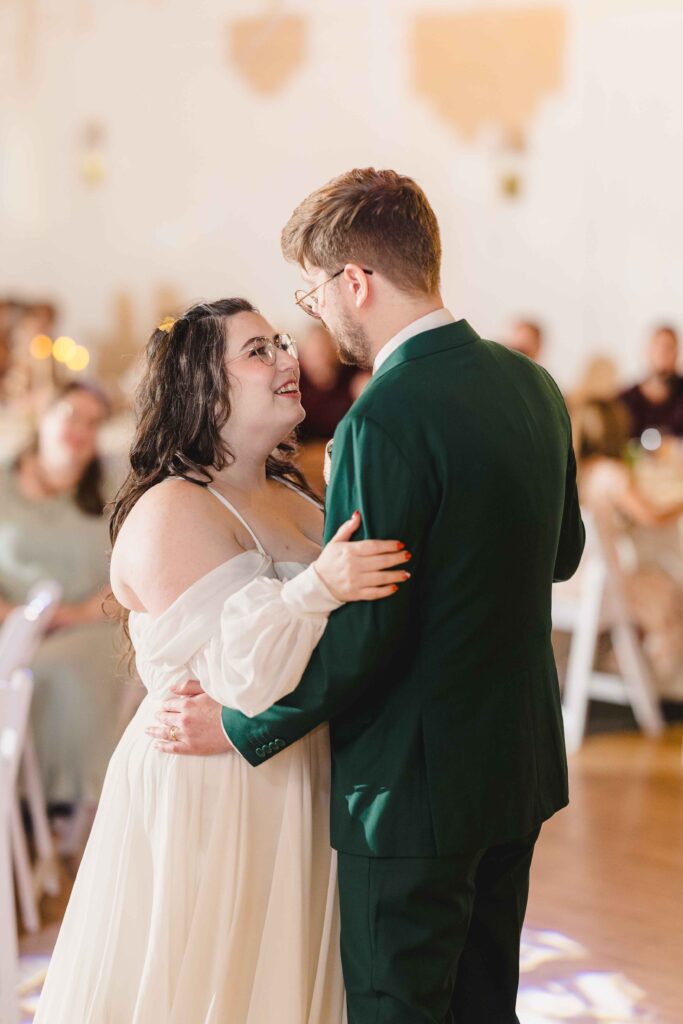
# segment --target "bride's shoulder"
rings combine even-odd
[[[153,544],[157,541],[170,539],[175,533],[183,533],[191,523],[196,526],[196,516],[209,508],[208,496],[203,487],[180,478],[169,478],[152,486],[141,495],[130,510],[121,528],[114,547],[113,557],[121,557],[131,545],[137,550],[141,542]]]
[[[200,576],[243,550],[231,527],[230,516],[216,516],[215,503],[202,486],[178,479],[169,479],[150,488],[136,502],[123,524],[114,546],[111,562],[111,583],[114,594],[124,605],[156,614]]]

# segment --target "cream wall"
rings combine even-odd
[[[504,165],[497,151],[495,126],[485,127],[475,142],[465,141],[412,86],[411,27],[415,16],[426,11],[521,6],[510,2],[448,2],[436,0],[290,0],[282,5],[220,0],[60,0],[5,0],[0,10],[0,290],[55,295],[63,310],[60,328],[96,345],[116,330],[115,296],[124,294],[132,305],[134,334],[144,338],[158,312],[160,288],[184,301],[233,293],[251,296],[278,325],[298,326],[290,298],[297,274],[281,262],[277,235],[293,206],[306,192],[351,165],[393,166],[415,176],[427,190],[441,222],[445,245],[444,290],[449,305],[487,335],[497,337],[517,312],[539,317],[549,327],[548,365],[566,386],[576,379],[587,357],[600,349],[618,357],[625,377],[638,371],[643,337],[653,319],[682,320],[681,165],[683,154],[683,0],[575,0],[566,3],[567,37],[562,91],[544,98],[529,126],[527,150],[515,162],[525,186],[518,200],[503,199],[497,182]],[[307,59],[280,91],[268,97],[255,92],[227,58],[230,21],[277,7],[307,18]],[[84,184],[80,171],[83,126],[94,120],[105,126],[105,179],[96,187]]]

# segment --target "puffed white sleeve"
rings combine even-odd
[[[298,684],[314,650],[325,630],[329,615],[344,603],[334,597],[312,566],[287,582],[260,576],[227,598],[223,606],[216,632],[192,657],[188,666],[203,688],[213,699],[250,717],[257,715],[294,690]]]

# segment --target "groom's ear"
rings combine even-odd
[[[363,307],[368,300],[370,293],[370,280],[369,276],[358,263],[346,263],[341,279],[342,287],[346,287],[351,295],[354,305],[359,309]]]

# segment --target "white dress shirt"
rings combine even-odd
[[[390,339],[377,354],[373,367],[373,375],[380,367],[404,342],[421,333],[455,322],[455,318],[448,309],[442,307],[419,318],[405,327]]]

